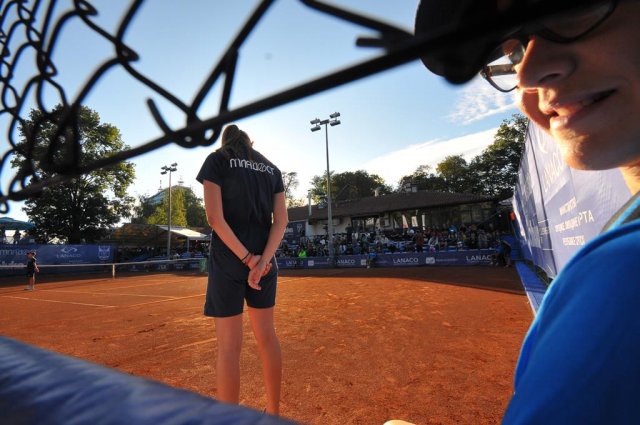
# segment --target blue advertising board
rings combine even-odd
[[[336,258],[336,267],[340,268],[393,267],[408,267],[441,265],[464,266],[480,265],[487,266],[492,264],[492,255],[496,254],[496,250],[490,249],[476,250],[444,251],[433,253],[424,252],[368,255],[343,255]],[[329,257],[285,258],[277,258],[278,267],[282,269],[309,268],[329,268]]]
[[[0,247],[0,265],[26,264],[26,253],[33,250],[36,254],[37,262],[43,265],[80,264],[88,264],[111,263],[114,261],[115,251],[115,247],[111,245],[47,245],[31,244],[27,245],[17,244],[2,244]]]
[[[306,232],[305,232],[307,220],[298,220],[296,221],[291,221],[287,223],[284,234],[283,239],[292,240],[296,241],[305,236]]]
[[[587,171],[570,169],[563,161],[560,150],[551,137],[534,124],[530,122],[525,145],[525,150],[520,166],[519,177],[513,204],[520,225],[522,252],[530,252],[534,263],[543,269],[550,277],[554,277],[580,247],[599,234],[602,228],[617,210],[630,198],[631,194],[619,170]]]

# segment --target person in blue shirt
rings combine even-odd
[[[274,324],[274,312],[278,272],[274,255],[283,237],[288,220],[282,175],[277,167],[255,149],[249,136],[235,125],[228,125],[222,133],[221,147],[206,158],[197,177],[204,186],[204,197],[207,219],[212,229],[208,266],[209,272],[204,315],[214,317],[218,348],[217,363],[217,400],[239,404],[240,376],[240,350],[242,345],[243,309],[246,300],[250,320],[260,353],[267,397],[266,412],[275,415],[279,414],[282,373],[281,351]]]
[[[421,59],[431,71],[459,84],[479,73],[496,89],[506,92],[515,90],[520,108],[528,117],[552,136],[561,149],[564,161],[571,167],[586,170],[620,169],[633,196],[600,235],[586,245],[565,265],[549,288],[524,341],[515,373],[514,391],[503,418],[503,424],[640,424],[640,260],[640,118],[640,2],[634,0],[604,1],[582,0],[421,0],[416,17],[416,37],[426,37],[449,31],[463,31],[485,25],[487,29],[479,36],[451,41],[444,47],[424,51]]]

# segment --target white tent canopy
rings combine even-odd
[[[201,241],[204,240],[208,240],[208,235],[198,232],[188,228],[172,226],[171,228],[171,232],[178,235],[185,237],[190,241],[193,240],[197,240]],[[158,225],[159,228],[166,231],[168,230],[168,226],[164,225]]]
[[[205,241],[209,239],[209,236],[187,228],[183,227],[177,227],[171,226],[171,233],[181,236],[186,238],[186,243],[187,251],[189,250],[190,242],[195,240],[196,241]],[[169,226],[163,225],[156,225],[160,228],[166,232]]]

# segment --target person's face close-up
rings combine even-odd
[[[551,134],[561,149],[565,162],[573,168],[599,170],[621,167],[640,166],[640,41],[640,2],[622,0],[612,14],[594,30],[578,40],[570,43],[556,43],[535,35],[531,37],[521,63],[516,66],[521,109],[535,122]]]

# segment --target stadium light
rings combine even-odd
[[[172,172],[177,171],[177,163],[173,163],[169,166],[161,166],[161,175],[169,174],[169,186],[168,190],[169,198],[168,221],[167,251],[167,259],[171,259],[171,228],[172,206],[172,187],[171,178]]]
[[[330,114],[329,119],[320,120],[316,118],[310,122],[313,126],[310,131],[314,132],[320,130],[320,126],[324,124],[325,130],[326,162],[327,162],[327,205],[328,223],[327,230],[328,234],[329,256],[329,265],[334,268],[335,264],[335,248],[333,242],[333,225],[332,208],[331,185],[329,159],[328,130],[328,125],[334,126],[342,123],[337,119],[340,115],[339,111],[332,114]]]

